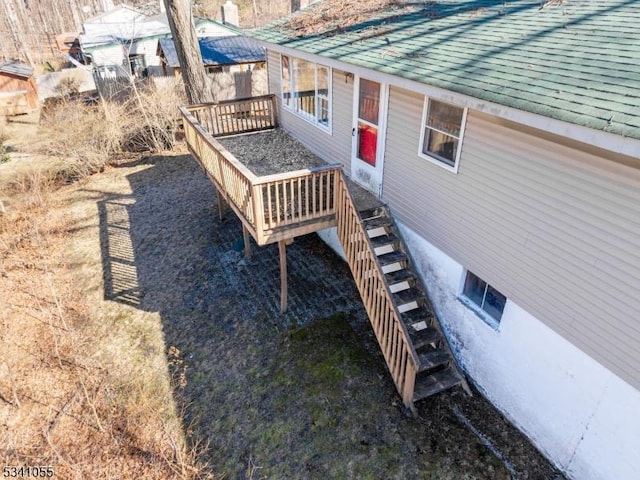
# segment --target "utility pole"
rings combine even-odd
[[[207,103],[214,101],[213,94],[208,83],[197,38],[193,21],[191,0],[164,0],[167,15],[180,65],[180,70],[185,86],[187,97],[190,104]]]

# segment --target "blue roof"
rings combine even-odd
[[[204,65],[229,65],[247,63],[264,62],[266,59],[264,50],[257,42],[242,36],[226,36],[222,37],[212,37],[198,38]],[[179,63],[174,43],[172,39],[159,39],[160,47],[164,53],[166,59],[169,66],[174,67],[179,67]]]

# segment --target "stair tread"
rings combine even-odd
[[[424,295],[422,291],[414,287],[413,287],[393,293],[394,300],[396,301],[397,305],[402,305],[414,301],[420,300],[424,298]]]
[[[374,248],[378,248],[387,245],[393,244],[399,241],[398,237],[392,233],[388,233],[388,234],[375,237],[371,238],[370,240]]]
[[[451,360],[451,355],[446,350],[441,348],[441,349],[430,350],[425,352],[419,352],[418,354],[419,362],[418,371],[423,371],[431,369],[441,365],[445,364]]]
[[[386,279],[388,284],[391,285],[407,281],[411,281],[416,279],[415,274],[411,270],[404,268],[406,269],[399,270],[385,274]]]
[[[386,216],[385,215],[385,213],[383,209],[379,206],[378,207],[368,208],[370,209],[361,210],[358,212],[363,221],[366,220],[376,217]]]
[[[408,325],[411,325],[423,321],[430,325],[434,318],[434,314],[430,310],[426,308],[421,306],[422,307],[405,312],[401,313],[403,321]]]
[[[427,376],[419,377],[416,383],[416,387],[414,390],[414,401],[420,400],[462,383],[462,379],[454,369],[449,368]]]
[[[378,216],[376,217],[372,217],[363,221],[366,230],[370,230],[378,228],[391,226],[392,222],[390,218],[386,216]]]
[[[403,252],[399,251],[395,251],[377,256],[379,263],[383,266],[389,265],[394,263],[406,261],[407,257]]]
[[[409,326],[407,329],[409,336],[414,347],[417,350],[427,345],[441,341],[443,338],[442,334],[435,328],[430,327],[425,325],[424,328],[413,328],[413,326]]]

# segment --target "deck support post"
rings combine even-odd
[[[224,201],[223,196],[219,189],[220,188],[216,188],[217,199],[219,216],[221,222],[224,218]]]
[[[287,306],[287,270],[286,247],[286,240],[281,240],[278,242],[280,261],[281,292],[280,312],[282,313],[286,312]]]
[[[251,256],[250,234],[243,222],[243,240],[245,252],[245,257],[248,258]]]

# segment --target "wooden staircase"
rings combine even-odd
[[[376,262],[383,275],[385,285],[390,295],[393,309],[397,314],[402,325],[400,331],[406,333],[410,351],[415,353],[415,364],[413,369],[408,369],[406,375],[414,375],[413,379],[404,379],[405,384],[413,384],[411,395],[401,391],[405,405],[413,410],[413,402],[420,400],[450,388],[460,385],[469,393],[471,393],[467,383],[457,367],[454,358],[425,292],[425,288],[412,265],[412,259],[387,207],[383,205],[358,212],[364,230]],[[367,299],[362,296],[366,306]],[[369,290],[365,285],[364,292]]]
[[[457,368],[449,346],[425,294],[426,290],[412,266],[412,260],[387,208],[377,201],[359,209],[340,165],[316,167],[269,176],[257,176],[230,153],[213,137],[272,129],[277,126],[275,96],[260,97],[180,108],[184,121],[185,135],[190,150],[216,187],[221,215],[223,199],[242,220],[245,249],[249,255],[249,234],[261,245],[278,242],[281,262],[281,310],[285,311],[287,297],[285,244],[294,237],[335,226],[348,263],[388,369],[405,406],[414,411],[414,402],[455,386],[460,385],[471,393],[463,376]],[[353,190],[358,198],[363,192]]]

